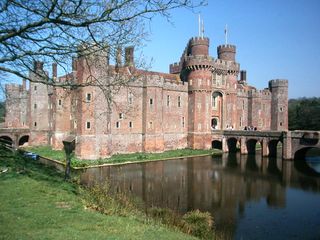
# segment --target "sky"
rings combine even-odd
[[[208,5],[194,10],[180,9],[172,11],[170,22],[162,17],[157,17],[147,26],[150,31],[146,45],[143,49],[143,53],[146,59],[152,62],[152,71],[168,72],[169,64],[178,61],[190,37],[198,36],[198,12],[204,21],[205,36],[210,38],[210,55],[215,58],[217,57],[216,49],[218,45],[225,43],[224,29],[227,23],[228,29],[228,43],[236,45],[237,49],[236,59],[241,69],[247,71],[247,83],[260,89],[268,87],[268,81],[272,79],[289,79],[289,98],[310,97],[320,97],[320,8],[320,0],[208,0]]]

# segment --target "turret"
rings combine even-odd
[[[232,61],[235,62],[236,48],[236,46],[235,45],[225,44],[223,45],[218,46],[217,50],[218,58],[222,60],[228,61]]]
[[[189,53],[194,56],[199,55],[205,55],[205,56],[209,55],[209,39],[204,37],[196,37],[191,39],[190,38],[189,45]]]
[[[188,144],[190,148],[197,149],[207,149],[211,147],[211,127],[210,123],[211,119],[209,114],[203,114],[208,112],[211,100],[211,89],[212,73],[213,61],[209,54],[209,38],[197,37],[190,39],[188,46],[187,53],[185,57],[184,67],[181,71],[186,73],[185,77],[188,82],[188,92],[189,96],[188,113],[189,118],[188,121]]]
[[[128,47],[126,47],[125,50],[125,62],[126,66],[130,66],[133,67],[134,65],[134,47],[132,46]]]
[[[277,80],[273,80],[269,81],[269,91],[270,89],[272,95],[271,98],[271,130],[284,130],[282,131],[288,130],[288,80],[280,79],[275,79]]]

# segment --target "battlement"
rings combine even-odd
[[[176,62],[174,63],[169,65],[169,73],[172,74],[176,74],[180,73],[181,70],[180,63]]]
[[[194,37],[192,38],[191,38],[188,45],[189,49],[188,53],[189,53],[194,56],[197,55],[209,55],[209,38],[201,37]]]
[[[236,47],[235,45],[225,44],[217,47],[217,50],[218,58],[223,60],[230,61],[235,61]]]
[[[6,84],[5,87],[6,92],[18,92],[23,91],[23,86],[19,84],[15,84],[13,83],[11,84]]]
[[[284,79],[273,79],[275,80],[270,80],[269,83],[269,88],[282,87],[288,87],[288,80]]]
[[[208,45],[209,47],[209,38],[205,37],[192,37],[189,42],[190,46],[199,44],[204,45]]]
[[[218,51],[221,50],[225,49],[229,49],[235,51],[236,51],[236,46],[231,44],[223,44],[218,46]]]

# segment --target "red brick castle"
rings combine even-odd
[[[25,127],[30,129],[30,137],[29,144],[34,145],[50,144],[57,149],[63,148],[62,140],[70,135],[76,136],[76,156],[86,159],[95,159],[109,156],[116,153],[143,152],[156,152],[181,148],[208,149],[212,147],[212,140],[217,130],[225,129],[288,130],[288,80],[270,80],[268,88],[260,90],[248,85],[245,71],[240,71],[240,67],[236,60],[236,46],[228,44],[217,46],[217,58],[209,57],[209,39],[203,36],[190,39],[178,63],[170,64],[170,73],[162,73],[138,70],[134,65],[133,47],[126,47],[125,52],[125,63],[122,64],[121,51],[118,51],[115,65],[109,64],[109,56],[103,54],[86,57],[79,56],[73,60],[72,72],[67,75],[57,78],[57,65],[53,64],[52,75],[60,83],[75,83],[88,86],[75,88],[71,87],[57,88],[31,81],[27,90],[25,80],[22,86],[13,84],[6,85],[7,96],[6,107],[6,127]],[[41,62],[35,62],[35,71],[41,75],[46,73]],[[30,77],[36,80],[40,77],[31,73]]]

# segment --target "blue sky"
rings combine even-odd
[[[171,23],[160,17],[155,18],[150,24],[150,34],[143,52],[147,60],[153,59],[151,68],[156,71],[168,72],[168,64],[178,61],[189,39],[198,35],[198,12],[200,12],[205,24],[205,36],[210,37],[210,54],[216,59],[216,46],[224,43],[224,28],[226,23],[229,29],[228,42],[237,46],[237,53],[236,58],[242,69],[247,70],[247,79],[249,84],[261,89],[267,87],[269,79],[284,78],[289,80],[289,98],[320,96],[320,8],[320,0],[208,0],[208,6],[196,9],[194,13],[185,9],[171,11]]]

